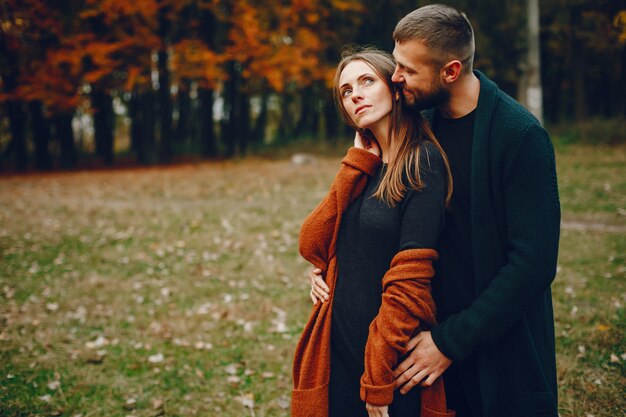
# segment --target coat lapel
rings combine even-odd
[[[490,137],[492,118],[497,100],[498,89],[496,84],[491,81],[479,71],[473,71],[480,81],[480,92],[475,117],[472,146],[471,183],[471,214],[473,242],[483,242],[488,235],[482,236],[495,220],[492,216],[489,205],[490,187],[489,175],[490,163],[489,165],[490,140],[498,140]],[[476,293],[482,292],[485,284],[480,278],[483,274],[480,269],[483,262],[477,255],[481,253],[478,247],[473,247],[474,266],[476,279]]]

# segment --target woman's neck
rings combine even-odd
[[[372,133],[375,137],[380,147],[381,151],[381,158],[384,163],[388,163],[389,147],[390,143],[389,136],[389,117],[385,117],[378,122],[374,125],[368,128]]]

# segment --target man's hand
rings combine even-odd
[[[413,349],[409,356],[394,370],[394,376],[396,379],[396,388],[401,388],[400,393],[405,394],[411,390],[414,386],[419,385],[423,387],[431,386],[453,362],[439,351],[433,340],[430,331],[423,331],[409,341],[408,348],[409,350]]]
[[[389,417],[388,408],[388,406],[377,406],[367,403],[366,404],[366,408],[369,417]]]

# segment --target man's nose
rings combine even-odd
[[[396,67],[393,74],[391,78],[392,82],[397,83],[399,83],[403,81],[403,80],[400,74],[398,67]]]

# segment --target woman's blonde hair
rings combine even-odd
[[[404,196],[408,188],[420,191],[424,186],[420,176],[420,144],[425,141],[433,144],[441,154],[445,165],[447,182],[447,191],[444,204],[448,207],[452,193],[453,182],[448,160],[428,123],[421,113],[402,104],[400,98],[401,93],[391,80],[395,67],[394,59],[390,54],[373,47],[365,47],[357,49],[352,47],[342,52],[342,58],[337,67],[333,83],[333,93],[335,101],[345,123],[356,130],[360,130],[346,111],[342,103],[342,99],[339,89],[339,79],[342,71],[351,61],[361,61],[369,65],[386,84],[392,95],[392,108],[390,117],[389,136],[390,144],[389,149],[388,166],[374,195],[393,208]]]

